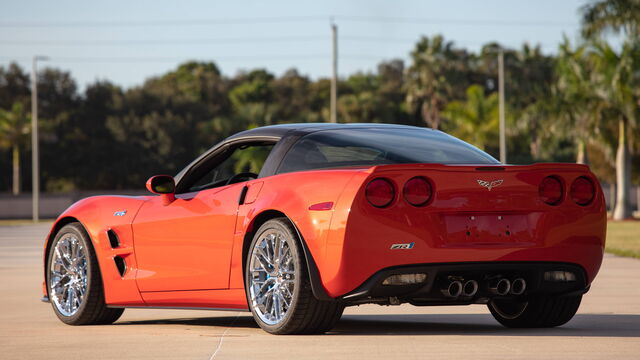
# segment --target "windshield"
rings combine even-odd
[[[469,144],[439,131],[422,128],[362,128],[356,129],[324,130],[307,135],[300,140],[288,151],[277,173],[282,173],[315,169],[351,166],[370,166],[386,164],[417,163],[462,164],[499,164],[497,160],[488,154]]]

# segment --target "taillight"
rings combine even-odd
[[[422,177],[413,177],[406,182],[403,189],[403,195],[406,201],[410,204],[414,206],[422,206],[428,203],[432,196],[432,187],[430,183],[426,178]]]
[[[577,204],[583,206],[590,204],[593,200],[595,196],[595,187],[593,183],[589,178],[585,177],[579,177],[573,181],[570,190],[570,194],[573,201]]]
[[[555,205],[559,204],[562,200],[563,196],[563,186],[561,181],[557,177],[553,176],[548,176],[542,180],[539,186],[539,195],[542,200],[546,203],[550,205]]]
[[[376,207],[383,208],[388,206],[392,203],[395,196],[395,190],[393,184],[388,180],[382,178],[378,178],[373,180],[366,186],[365,191],[365,195],[370,204]]]

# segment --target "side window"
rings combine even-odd
[[[211,167],[204,175],[194,181],[192,185],[188,187],[189,192],[202,190],[222,186],[233,183],[245,181],[256,178],[260,172],[264,164],[274,145],[275,144],[249,144],[237,147],[229,151],[216,161],[212,162]]]
[[[387,154],[383,150],[364,145],[354,144],[329,143],[317,140],[311,137],[301,140],[288,151],[278,171],[280,173],[345,166],[383,164],[383,163],[393,163],[386,158]]]

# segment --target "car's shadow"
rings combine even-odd
[[[542,329],[510,329],[502,327],[488,314],[404,314],[400,315],[384,314],[377,315],[344,315],[340,321],[328,335],[336,336],[357,335],[448,335],[475,336],[567,336],[590,337],[640,337],[640,315],[590,314],[577,314],[572,321],[562,327]],[[147,325],[173,325],[210,326],[238,328],[259,328],[250,315],[244,314],[237,316],[232,316],[197,318],[186,318],[134,321],[124,321],[114,324],[124,326]]]

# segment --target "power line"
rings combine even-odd
[[[124,40],[43,40],[29,41],[7,40],[0,40],[0,45],[13,46],[125,46],[135,46],[182,45],[214,44],[261,43],[273,42],[277,43],[292,42],[326,41],[327,37],[323,35],[313,35],[311,36],[271,37],[243,37],[221,38],[196,38],[174,39],[146,39]],[[340,41],[357,42],[390,43],[416,43],[421,37],[411,38],[381,37],[374,36],[344,35],[340,37]],[[483,43],[477,42],[453,41],[454,45],[473,46],[481,46],[491,42],[490,41]],[[542,46],[547,47],[554,47],[558,44],[542,43],[537,42]]]
[[[75,21],[65,22],[43,21],[8,21],[0,22],[0,27],[19,28],[62,28],[85,27],[148,27],[171,26],[200,26],[223,25],[240,25],[274,23],[286,23],[320,21],[327,21],[332,17],[328,15],[314,15],[309,16],[264,17],[244,18],[212,18],[149,20],[125,20],[103,21]],[[462,26],[485,26],[512,27],[516,26],[533,27],[554,27],[577,26],[579,23],[571,22],[537,21],[523,20],[483,19],[424,18],[420,17],[392,17],[354,16],[333,16],[334,21],[411,24],[455,25]]]
[[[144,63],[157,62],[155,63],[170,62],[199,61],[249,61],[270,60],[316,60],[327,61],[331,54],[284,55],[248,56],[204,56],[182,57],[49,57],[48,63]],[[345,54],[340,56],[340,60],[379,60],[386,57],[381,56],[362,54]],[[0,57],[0,61],[8,62],[15,61],[19,62],[30,61],[30,57]]]
[[[514,26],[537,27],[558,26],[556,27],[572,26],[576,26],[580,24],[576,23],[565,22],[543,21],[517,20],[490,19],[492,20],[466,19],[436,18],[408,17],[383,17],[361,16],[338,16],[337,19],[344,21],[364,22],[387,23],[400,23],[423,24],[446,25],[479,26]]]
[[[184,19],[172,20],[168,19],[162,20],[133,20],[129,21],[125,20],[103,21],[77,21],[65,22],[43,21],[10,21],[0,22],[0,27],[29,28],[45,28],[68,27],[145,27],[168,26],[186,26],[221,25],[236,25],[255,24],[272,23],[295,22],[322,21],[327,21],[329,16],[289,16],[287,17],[266,17],[244,18],[212,18]]]
[[[317,36],[276,37],[259,37],[215,38],[200,38],[178,39],[148,39],[126,40],[43,40],[29,41],[7,40],[0,40],[0,45],[23,46],[119,46],[162,45],[183,45],[206,44],[243,43],[285,42],[300,42],[307,41],[326,40],[327,36]]]
[[[57,62],[74,63],[114,63],[157,62],[179,62],[192,60],[205,59],[220,61],[244,61],[248,60],[252,61],[269,60],[326,60],[330,54],[298,54],[286,55],[280,54],[278,55],[273,55],[227,56],[214,56],[172,57],[56,57],[52,56],[47,60],[51,63]],[[27,61],[31,58],[25,57],[8,57],[0,57],[0,61]]]

